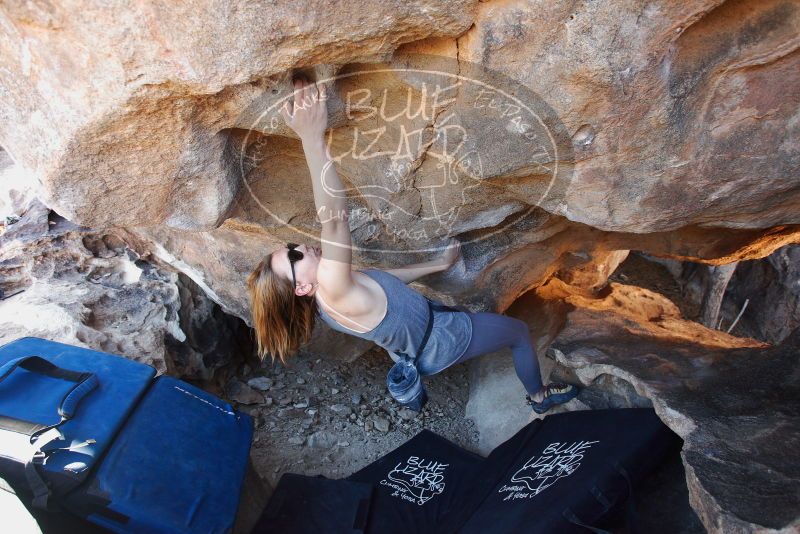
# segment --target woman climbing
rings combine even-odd
[[[326,87],[297,78],[293,102],[288,100],[281,112],[288,125],[300,137],[312,179],[313,194],[321,227],[321,246],[289,243],[267,255],[247,278],[252,316],[260,358],[270,354],[283,362],[309,340],[317,314],[335,330],[372,341],[386,349],[394,360],[398,362],[398,354],[415,356],[416,370],[422,375],[430,375],[479,355],[511,347],[516,372],[528,393],[526,399],[536,413],[543,413],[553,406],[574,398],[578,391],[574,385],[553,383],[543,386],[537,358],[526,323],[518,319],[497,313],[463,311],[441,305],[433,308],[432,328],[426,333],[429,317],[428,298],[406,285],[417,278],[451,268],[461,253],[455,240],[440,259],[388,270],[370,269],[352,270],[352,246],[345,197],[330,192],[344,190],[325,144],[327,122]],[[423,344],[425,350],[415,352]]]

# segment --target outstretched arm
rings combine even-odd
[[[400,279],[405,283],[410,283],[421,277],[445,270],[449,267],[438,260],[431,260],[431,261],[412,264],[397,268],[388,269],[384,269],[384,271],[393,275]]]
[[[318,217],[321,224],[321,240],[322,256],[317,274],[318,281],[332,299],[345,295],[354,287],[351,275],[352,246],[344,187],[338,175],[325,142],[325,131],[327,127],[327,90],[325,86],[299,79],[294,82],[295,93],[293,101],[288,101],[282,112],[287,123],[300,137],[311,177],[314,199]]]
[[[437,259],[419,263],[412,264],[397,268],[387,269],[383,270],[397,277],[407,284],[417,279],[426,275],[447,270],[457,261],[460,256],[460,244],[456,239],[451,239],[442,257]]]

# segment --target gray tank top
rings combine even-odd
[[[413,356],[424,336],[428,319],[428,305],[425,296],[408,286],[399,278],[387,272],[376,269],[359,270],[373,279],[383,288],[387,298],[387,307],[386,314],[379,324],[368,332],[359,332],[345,327],[337,322],[318,306],[318,315],[334,330],[372,341],[387,350],[394,362],[399,360],[398,352]],[[468,315],[462,311],[450,311],[433,309],[433,326],[427,343],[421,355],[417,355],[417,369],[421,375],[428,375],[437,373],[453,364],[466,350],[472,335],[472,324]]]

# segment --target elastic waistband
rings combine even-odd
[[[432,300],[426,297],[427,300],[432,309],[440,311],[465,311],[461,309],[453,306],[446,305],[442,303]]]

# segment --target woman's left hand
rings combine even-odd
[[[446,248],[442,258],[446,269],[448,269],[454,265],[458,260],[461,256],[460,243],[457,239],[451,238]]]

